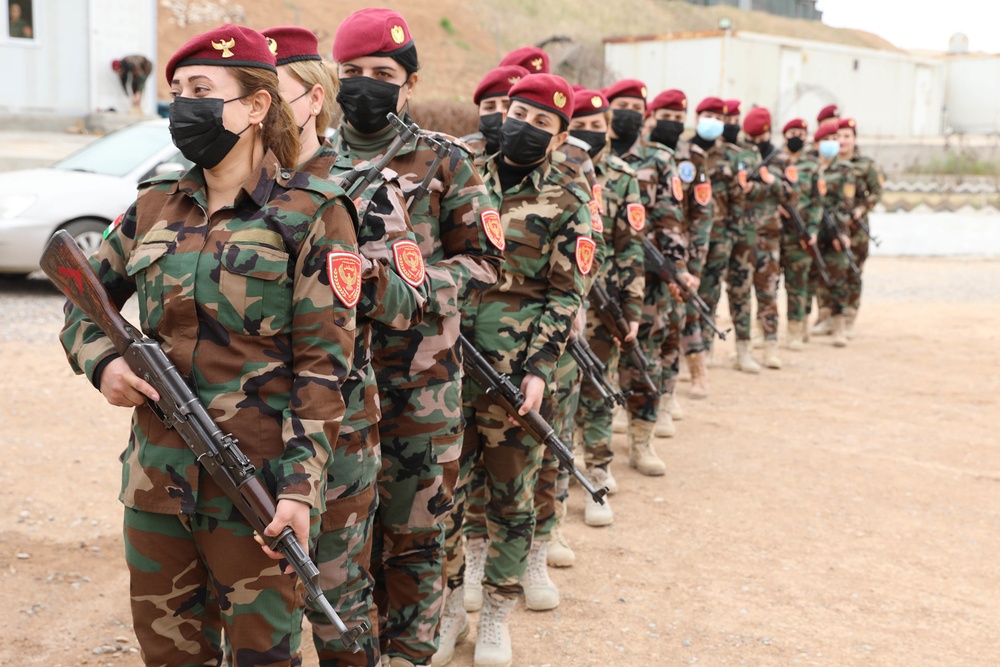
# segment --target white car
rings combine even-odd
[[[136,198],[136,185],[143,179],[169,171],[187,169],[192,165],[180,155],[171,140],[166,118],[135,124],[96,140],[49,168],[24,170],[0,173],[0,276],[24,276],[39,269],[40,256],[49,238],[58,230],[65,229],[73,236],[88,257],[101,243],[103,232],[116,217],[126,211]]]

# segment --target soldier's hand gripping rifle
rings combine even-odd
[[[637,339],[625,340],[630,331],[630,327],[619,304],[613,299],[607,290],[606,285],[601,279],[596,279],[592,285],[588,298],[605,327],[617,338],[623,354],[629,355],[633,366],[639,370],[643,381],[654,395],[662,393],[653,381],[648,372],[650,364],[640,347]]]
[[[567,350],[577,364],[586,380],[592,385],[609,408],[613,408],[615,404],[626,406],[627,400],[624,393],[614,388],[608,381],[606,375],[606,366],[594,352],[585,338],[574,333],[570,337],[567,344]]]
[[[255,468],[240,450],[236,439],[230,434],[223,434],[155,339],[146,338],[121,316],[87,259],[68,232],[59,230],[49,242],[41,259],[41,267],[61,292],[80,309],[103,331],[134,373],[152,386],[160,396],[158,401],[147,399],[147,403],[166,426],[175,429],[195,454],[199,461],[250,525],[271,549],[282,554],[305,585],[307,601],[322,612],[340,633],[344,646],[355,652],[362,650],[356,639],[370,629],[366,621],[349,630],[325,597],[319,585],[319,571],[299,542],[291,527],[286,526],[278,536],[271,538],[264,535],[265,528],[273,521],[276,507],[274,497],[255,474]]]
[[[856,262],[856,258],[848,245],[843,242],[842,233],[838,225],[833,221],[828,212],[824,209],[822,215],[822,222],[832,237],[840,242],[842,250],[848,261],[851,272],[856,276],[860,276],[861,272]]]
[[[648,269],[657,274],[663,279],[676,285],[680,291],[684,301],[693,304],[700,317],[715,333],[722,340],[726,340],[725,332],[721,331],[712,318],[710,309],[696,290],[692,290],[685,282],[680,279],[678,271],[674,263],[663,254],[647,237],[643,236],[642,242]]]
[[[812,239],[805,224],[794,205],[782,206],[781,210],[788,215],[784,216],[791,220],[794,224],[800,240],[804,244],[811,255],[822,280],[828,288],[831,284],[831,279],[828,273],[826,265],[816,244],[811,243]]]
[[[463,351],[463,363],[465,370],[494,402],[505,410],[533,439],[549,448],[559,461],[559,465],[575,477],[596,502],[604,504],[604,497],[607,493],[607,488],[595,489],[588,479],[575,466],[572,453],[558,437],[551,426],[533,409],[521,416],[518,411],[524,402],[524,397],[518,388],[511,383],[508,376],[497,372],[464,335],[459,335]]]
[[[359,169],[355,168],[349,172],[339,181],[339,185],[345,190],[349,198],[353,200],[360,195],[374,182],[380,177],[382,172],[405,145],[413,140],[419,135],[420,129],[416,123],[407,123],[391,112],[386,116],[397,133],[396,137],[379,160]]]

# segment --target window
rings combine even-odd
[[[8,37],[19,39],[35,39],[33,8],[33,0],[8,0],[7,5],[7,14],[8,20],[7,31]]]

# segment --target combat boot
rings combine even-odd
[[[824,308],[820,308],[817,321],[811,330],[811,335],[821,336],[832,334],[832,319],[831,321],[832,312],[830,308]]]
[[[465,544],[464,607],[467,611],[473,612],[479,610],[483,603],[483,592],[482,585],[489,542],[488,538],[467,538]]]
[[[676,435],[676,428],[674,424],[672,415],[669,409],[669,397],[665,394],[660,396],[659,404],[654,431],[654,436],[668,438]]]
[[[788,349],[792,351],[803,351],[805,347],[804,335],[805,323],[801,321],[796,321],[788,320]]]
[[[610,462],[607,467],[604,468],[606,475],[604,484],[608,490],[608,495],[615,495],[618,491],[618,484],[610,468]]]
[[[782,361],[778,355],[778,343],[776,339],[769,339],[765,341],[764,352],[764,364],[767,368],[774,369],[782,369]]]
[[[389,667],[417,667],[416,665],[407,659],[396,656],[394,656],[387,663]]]
[[[703,399],[707,398],[709,394],[707,384],[707,371],[705,361],[705,352],[700,352],[695,354],[687,355],[687,359],[688,365],[691,371],[691,381],[692,385],[689,394],[690,398],[695,399]]]
[[[474,667],[512,667],[512,650],[509,629],[509,615],[517,603],[517,598],[505,598],[494,593],[485,595],[483,599],[483,606],[480,614],[477,631],[477,639],[474,654]]]
[[[557,500],[555,506],[555,513],[556,521],[551,533],[551,540],[548,546],[546,561],[549,566],[556,567],[571,567],[575,561],[575,554],[569,545],[564,533],[563,529],[567,512],[565,501]]]
[[[846,347],[848,343],[846,333],[845,316],[841,314],[832,316],[832,327],[833,343],[834,347]]]
[[[463,587],[462,586],[447,591],[440,623],[440,632],[439,647],[432,658],[432,667],[442,667],[450,663],[454,656],[456,645],[465,640],[469,633],[470,627],[468,615],[464,607],[464,596]]]
[[[529,551],[523,586],[524,591],[526,608],[535,611],[546,611],[558,607],[560,599],[559,591],[548,575],[547,553],[550,542],[537,540],[532,541]]]
[[[627,433],[629,428],[630,415],[626,407],[619,407],[615,409],[612,427],[613,433]]]
[[[685,412],[678,400],[675,393],[671,393],[666,396],[668,397],[667,406],[670,414],[674,421],[679,421],[684,420]]]
[[[756,374],[760,373],[761,367],[752,356],[750,340],[738,340],[736,343],[736,360],[734,364],[734,369],[751,374]]]
[[[608,497],[604,497],[604,503],[602,504],[594,500],[590,494],[585,494],[585,524],[592,527],[601,527],[613,524],[614,517]],[[588,470],[588,476],[593,486],[597,489],[607,485],[608,472],[605,468],[596,467]],[[634,425],[640,420],[633,420]]]
[[[843,313],[845,318],[845,332],[847,340],[852,340],[854,337],[854,326],[858,311],[856,308],[849,307],[844,309]]]
[[[666,466],[656,453],[651,443],[651,438],[655,424],[652,422],[634,418],[630,427],[629,450],[629,464],[641,474],[649,476],[660,476],[665,474]]]

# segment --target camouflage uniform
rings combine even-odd
[[[809,296],[809,277],[813,262],[813,256],[811,251],[802,247],[799,233],[793,221],[784,218],[781,239],[781,265],[784,272],[787,301],[787,317],[789,321],[803,322],[806,318]],[[789,173],[787,165],[785,170],[786,176],[792,173],[795,181],[798,199],[797,210],[810,236],[818,236],[822,212],[822,203],[815,189],[818,171],[818,164],[807,155],[802,154],[796,159],[789,158],[789,166],[794,166],[794,171]]]
[[[372,324],[377,322],[391,329],[404,330],[420,323],[426,301],[426,285],[404,278],[413,272],[399,267],[400,260],[392,248],[398,241],[416,243],[403,203],[402,192],[387,169],[388,182],[372,184],[362,198],[358,242],[361,255],[372,262],[363,275],[362,294],[358,304],[353,367],[342,387],[346,408],[333,459],[327,474],[326,511],[322,514],[316,560],[324,593],[349,627],[367,619],[373,630],[358,639],[364,651],[355,654],[344,648],[336,631],[323,614],[307,610],[321,667],[379,664],[378,611],[373,600],[374,581],[370,572],[372,532],[377,504],[376,482],[381,463],[378,425],[380,410],[375,374],[371,361]],[[317,153],[299,169],[321,178],[328,178],[338,155],[326,141]]]
[[[355,210],[335,185],[300,172],[280,170],[270,151],[237,194],[234,203],[209,215],[202,169],[157,177],[140,185],[138,198],[90,260],[116,306],[137,293],[142,331],[157,340],[223,431],[232,433],[277,500],[290,499],[309,504],[315,518],[323,508],[326,473],[345,409],[341,388],[351,365],[355,331],[355,307],[349,305],[360,277],[341,262],[358,263]],[[165,427],[145,404],[134,410],[130,442],[122,455],[123,470],[120,500],[126,505],[124,527],[134,626],[147,664],[218,664],[222,658],[221,631],[232,642],[239,665],[300,664],[302,586],[256,545],[251,530],[176,431]],[[79,310],[69,307],[62,339],[75,372],[85,372],[92,381],[115,355],[111,343]]]
[[[376,322],[373,326],[374,361],[382,406],[380,429],[383,462],[378,484],[380,504],[377,512],[373,564],[381,623],[380,641],[384,653],[398,655],[418,665],[428,662],[437,648],[438,625],[443,602],[443,521],[452,508],[462,442],[461,385],[462,369],[457,347],[461,312],[479,292],[495,284],[502,253],[487,240],[480,221],[490,207],[489,196],[458,140],[444,135],[434,135],[455,143],[449,156],[439,164],[428,193],[409,215],[425,265],[429,301],[423,322],[408,331],[395,331]],[[348,126],[342,126],[332,142],[339,156],[335,167],[345,170],[384,151],[396,134],[391,127],[375,138],[357,136]],[[389,162],[407,196],[417,188],[434,160],[434,153],[419,139],[406,146]]]
[[[850,236],[851,203],[854,197],[848,197],[845,188],[849,191],[855,185],[857,174],[850,161],[843,160],[838,157],[824,169],[820,167],[815,188],[818,197],[827,213],[843,235]],[[850,269],[846,253],[835,249],[832,243],[835,237],[829,229],[821,228],[819,239],[819,246],[831,280],[831,285],[825,289],[826,297],[820,302],[828,305],[833,316],[844,314],[845,309],[849,307],[849,277]],[[810,280],[819,294],[818,273],[814,270]]]
[[[878,164],[870,158],[863,156],[857,148],[851,161],[859,176],[856,187],[856,195],[851,209],[860,207],[864,212],[860,221],[870,229],[869,214],[881,199],[884,176]],[[855,255],[858,267],[863,271],[869,252],[870,239],[857,223],[851,223],[851,248]],[[861,275],[855,276],[852,272],[849,276],[849,306],[855,315],[860,306],[862,283]]]

